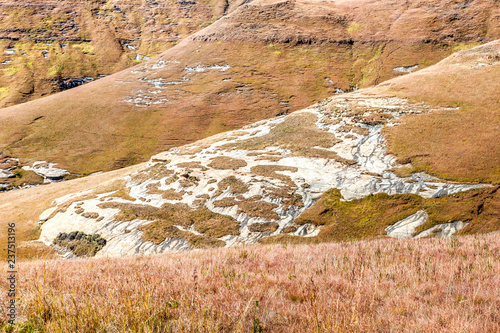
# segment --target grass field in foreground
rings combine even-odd
[[[395,240],[391,239],[333,244],[307,245],[251,246],[186,252],[160,256],[24,262],[19,267],[18,304],[20,311],[16,330],[22,332],[310,332],[491,332],[500,330],[500,236],[499,232],[447,239]],[[6,325],[5,300],[1,300],[0,330],[10,331]],[[6,279],[1,279],[0,292],[5,295]]]

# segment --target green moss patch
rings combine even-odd
[[[299,225],[310,224],[322,227],[318,236],[309,238],[287,235],[271,236],[275,238],[263,239],[263,243],[276,242],[288,242],[297,243],[304,242],[351,241],[385,236],[385,228],[421,210],[426,211],[429,216],[428,221],[417,229],[415,235],[436,225],[456,221],[462,221],[470,224],[458,233],[463,234],[494,231],[500,229],[500,186],[492,187],[471,190],[437,198],[425,199],[417,195],[409,194],[388,195],[383,193],[368,196],[364,198],[350,201],[341,201],[342,197],[339,190],[333,189],[328,191],[311,207],[302,213],[294,222]]]

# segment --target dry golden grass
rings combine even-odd
[[[209,170],[199,162],[183,162],[185,163],[180,163],[175,166],[181,168],[196,169],[200,169],[203,171]]]
[[[435,105],[458,107],[458,109],[445,109],[427,114],[408,116],[403,118],[400,125],[385,129],[389,152],[395,154],[401,161],[410,162],[419,171],[424,171],[440,178],[459,181],[500,183],[500,88],[500,60],[500,42],[490,44],[458,54],[431,68],[387,82],[372,90],[375,94],[392,94]],[[481,67],[476,64],[481,62],[493,64]]]
[[[251,246],[187,252],[149,257],[85,259],[70,261],[39,261],[20,264],[18,286],[18,320],[15,327],[16,331],[65,332],[79,333],[109,331],[128,332],[418,332],[495,332],[500,330],[500,254],[499,233],[446,239],[395,240],[391,239],[363,242],[306,246]],[[5,299],[1,298],[0,329],[8,331]],[[0,292],[5,295],[8,281],[1,279]]]
[[[248,226],[249,231],[254,232],[260,232],[264,233],[269,232],[274,232],[279,229],[279,224],[275,222],[267,222],[263,223],[255,223]]]
[[[239,209],[238,208],[238,213],[244,213],[251,217],[258,217],[268,219],[278,219],[279,215],[272,210],[279,206],[276,204],[261,200],[261,196],[254,196],[249,198],[239,197],[236,199],[232,197],[228,197],[218,200],[213,203],[215,207],[224,207],[222,208],[231,207],[237,205]]]
[[[247,184],[233,176],[230,176],[223,179],[217,184],[218,188],[215,194],[214,193],[214,197],[218,197],[224,191],[228,188],[229,188],[229,193],[234,194],[240,194],[248,192],[249,188]]]

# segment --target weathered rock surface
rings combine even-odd
[[[126,211],[134,212],[137,206],[161,209],[166,204],[185,204],[188,210],[203,207],[214,213],[232,217],[239,223],[239,234],[217,237],[228,246],[254,243],[262,237],[284,233],[307,237],[318,235],[321,227],[306,225],[291,230],[286,228],[325,191],[332,188],[338,188],[346,201],[377,193],[397,194],[406,193],[417,194],[425,198],[437,197],[483,186],[482,185],[450,184],[421,173],[401,178],[391,170],[399,166],[393,156],[387,155],[382,130],[386,126],[394,126],[401,116],[433,110],[424,104],[412,104],[405,100],[396,98],[373,98],[365,96],[361,91],[331,98],[299,112],[255,123],[239,130],[217,135],[183,147],[175,148],[152,157],[148,169],[126,178],[126,197],[110,192],[79,201],[77,196],[58,201],[58,205],[65,207],[42,225],[41,240],[49,245],[60,232],[82,231],[88,234],[99,233],[108,242],[97,255],[148,254],[189,249],[193,247],[184,238],[166,238],[159,245],[144,239],[144,232],[138,229],[154,222],[153,220],[134,219],[122,222],[116,216]],[[388,228],[388,236],[408,238],[413,235],[415,228],[426,221],[428,215],[422,211]],[[188,228],[173,225],[179,230],[203,237],[203,232],[192,225]],[[276,228],[260,232],[254,226],[267,226],[273,222]],[[447,231],[441,235],[451,234]]]
[[[398,238],[413,238],[416,228],[425,223],[428,218],[428,214],[424,211],[420,211],[400,221],[395,224],[390,226],[385,229],[389,237]]]
[[[458,231],[464,228],[468,224],[461,221],[453,222],[442,224],[437,225],[422,232],[418,234],[415,238],[419,238],[431,236],[440,237],[447,238],[445,237],[450,237]]]
[[[50,182],[62,180],[64,176],[70,173],[66,170],[55,167],[57,165],[54,163],[49,163],[45,161],[39,161],[33,163],[31,167],[29,166],[24,166],[23,169],[30,170],[43,177],[44,177],[45,182]]]

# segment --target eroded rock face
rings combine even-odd
[[[441,196],[480,187],[482,185],[450,184],[421,173],[399,178],[393,171],[398,165],[393,156],[387,155],[382,130],[386,126],[394,126],[397,119],[404,115],[431,111],[427,105],[414,105],[399,98],[370,98],[358,92],[328,99],[302,111],[249,125],[240,130],[225,133],[156,155],[150,160],[148,169],[126,177],[126,186],[117,191],[104,193],[79,201],[77,197],[58,202],[65,208],[48,219],[42,226],[41,240],[50,245],[60,232],[81,231],[88,234],[98,233],[108,241],[98,255],[148,254],[196,248],[197,241],[211,239],[227,246],[254,243],[264,236],[287,234],[306,237],[317,236],[321,227],[312,225],[294,226],[294,220],[324,192],[332,188],[340,190],[345,201],[377,193],[397,194],[412,193],[427,198]],[[187,214],[195,210],[210,212],[214,217],[225,216],[238,223],[239,227],[226,234],[213,226],[207,226],[194,215],[188,223],[166,216],[174,211]],[[420,212],[390,228],[389,234],[410,237],[417,226],[425,222],[427,213]],[[155,239],[146,239],[145,234],[155,234]]]
[[[390,226],[385,229],[389,237],[398,238],[413,238],[416,228],[425,223],[428,219],[428,214],[424,211],[418,211],[418,212]]]

